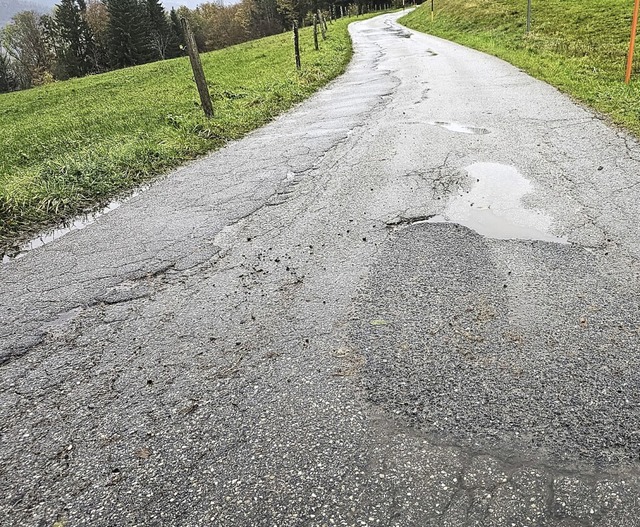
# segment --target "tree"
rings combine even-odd
[[[204,45],[205,50],[219,49],[248,40],[248,36],[240,20],[236,15],[238,14],[239,6],[237,5],[226,6],[220,2],[210,2],[201,4],[195,9],[202,21],[202,31],[205,40]]]
[[[0,94],[1,93],[5,93],[15,89],[15,84],[13,74],[9,57],[6,51],[0,43]],[[2,39],[0,35],[0,42]]]
[[[279,14],[284,27],[290,28],[294,20],[301,23],[308,11],[309,12],[312,7],[307,0],[276,0],[276,8]]]
[[[173,7],[170,12],[170,16],[171,26],[173,31],[177,37],[178,40],[178,44],[181,49],[181,55],[182,51],[186,45],[184,34],[179,18],[178,14]]]
[[[149,17],[152,39],[151,44],[161,59],[173,58],[180,54],[178,37],[168,19],[165,10],[158,0],[147,0],[147,9]]]
[[[51,71],[53,63],[53,54],[46,42],[42,20],[34,11],[24,11],[14,16],[10,24],[5,27],[2,33],[3,37],[2,43],[11,60],[15,72],[17,87],[23,89],[44,83],[52,78]]]
[[[97,71],[101,72],[108,70],[110,65],[108,44],[109,36],[109,14],[106,5],[100,0],[89,0],[87,4],[85,16],[86,21],[93,35],[94,40],[93,55],[94,53],[93,61]]]
[[[109,15],[108,44],[111,65],[116,68],[126,67],[149,62],[160,57],[157,51],[153,49],[151,29],[146,5],[139,0],[105,0]]]
[[[238,18],[240,22],[243,26],[248,38],[253,39],[271,35],[282,32],[284,28],[275,0],[242,0],[239,5]]]
[[[55,36],[56,48],[56,54],[59,64],[64,70],[67,77],[83,76],[98,69],[95,60],[95,44],[94,37],[86,18],[87,6],[85,0],[61,0],[60,4],[56,6],[52,27],[52,31]]]
[[[178,19],[185,18],[189,23],[190,28],[194,36],[199,51],[208,51],[206,47],[206,38],[204,25],[206,25],[198,8],[191,10],[184,6],[180,6],[176,11],[176,16]],[[184,35],[182,35],[183,43],[184,45]]]

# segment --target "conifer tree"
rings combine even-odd
[[[86,0],[61,0],[55,11],[52,23],[51,31],[55,33],[56,53],[58,61],[68,77],[82,76],[96,70],[95,57],[95,44],[93,35],[86,19]]]
[[[170,16],[171,24],[172,29],[177,38],[177,42],[179,51],[179,54],[184,54],[182,50],[185,48],[186,44],[184,36],[182,27],[176,10],[173,7],[170,12]]]
[[[160,57],[152,46],[152,37],[149,18],[146,5],[139,0],[105,0],[109,14],[108,43],[111,62],[113,67],[118,68],[126,67],[148,62]]]
[[[162,60],[179,56],[179,50],[178,37],[168,19],[165,10],[159,0],[146,0],[152,38],[152,46]]]

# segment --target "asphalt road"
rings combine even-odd
[[[346,74],[310,100],[253,134],[172,174],[93,224],[0,267],[0,525],[5,526],[473,526],[640,526],[640,284],[638,208],[640,201],[640,144],[553,89],[497,59],[397,26],[395,13],[351,25],[356,55]]]

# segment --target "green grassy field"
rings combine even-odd
[[[171,168],[216,148],[260,126],[309,95],[344,71],[352,52],[346,25],[355,19],[343,19],[329,26],[327,41],[321,41],[321,52],[314,51],[311,29],[301,30],[302,70],[297,73],[293,57],[292,35],[287,33],[202,55],[216,113],[215,119],[209,121],[203,117],[187,57],[49,85],[26,91],[0,95],[0,253],[41,229],[91,209]]]
[[[531,33],[525,34],[527,0],[435,0],[435,21],[431,22],[430,1],[400,20],[408,27],[448,39],[497,56],[517,66],[530,74],[551,84],[580,101],[609,116],[613,121],[640,136],[640,52],[636,53],[634,72],[635,77],[629,86],[623,83],[633,7],[633,0],[533,0]]]

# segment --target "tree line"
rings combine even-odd
[[[189,21],[200,51],[209,51],[278,33],[290,28],[295,19],[302,25],[319,9],[338,14],[348,12],[357,14],[378,7],[383,1],[367,0],[298,0],[243,0],[233,5],[226,6],[220,2],[206,2],[194,9],[182,7],[167,12],[159,0],[60,0],[51,14],[39,16],[35,11],[19,12],[0,32],[0,92],[19,90],[52,82],[177,57],[185,54],[185,43],[180,22],[182,16]]]

